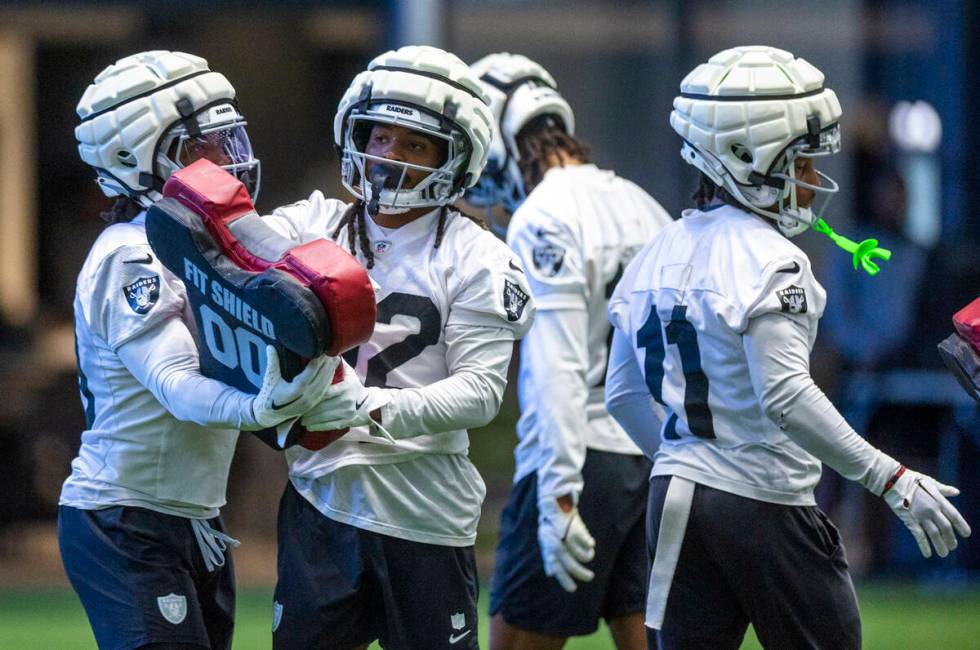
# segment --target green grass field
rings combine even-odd
[[[952,594],[927,592],[906,586],[876,585],[859,589],[864,625],[865,648],[876,650],[924,649],[963,650],[980,648],[980,590]],[[72,592],[65,590],[17,590],[0,593],[0,647],[4,650],[66,650],[94,648],[95,644],[82,609]],[[238,619],[234,648],[238,650],[268,649],[271,644],[271,589],[249,589],[239,592]],[[566,647],[572,650],[599,650],[613,647],[605,630],[600,629],[594,636],[572,640]],[[481,648],[487,645],[487,621],[482,617],[480,624]],[[760,648],[751,633],[742,648]],[[481,595],[481,605],[486,606],[486,593]]]

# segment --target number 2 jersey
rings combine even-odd
[[[764,413],[752,385],[742,337],[751,318],[773,312],[798,321],[808,330],[811,350],[827,295],[814,277],[806,254],[760,217],[729,205],[718,205],[704,210],[684,210],[683,218],[667,227],[634,258],[608,306],[611,323],[629,337],[650,394],[667,409],[652,474],[681,476],[711,487],[753,499],[789,505],[814,505],[813,490],[821,474],[821,462],[789,439]]]
[[[522,336],[533,318],[534,306],[520,261],[502,242],[454,210],[448,209],[441,244],[435,248],[439,208],[399,228],[383,229],[369,217],[363,218],[375,264],[367,272],[379,288],[377,324],[370,341],[344,356],[366,385],[393,389],[392,401],[382,408],[382,424],[398,440],[394,445],[370,433],[367,427],[357,427],[318,453],[295,447],[286,451],[292,485],[327,517],[371,531],[420,542],[454,546],[472,545],[486,487],[467,455],[469,443],[466,427],[484,424],[497,413],[514,341]],[[283,235],[304,241],[333,236],[349,205],[316,192],[308,200],[278,209],[265,219]],[[333,239],[349,250],[347,225]],[[367,266],[357,237],[354,256]]]

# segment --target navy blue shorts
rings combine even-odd
[[[338,649],[345,650],[380,639],[381,646],[399,650],[478,649],[477,626],[478,581],[473,547],[453,547],[413,542],[360,529],[325,517],[288,483],[281,500],[278,521],[278,581],[275,593],[272,645],[278,650]]]
[[[597,630],[600,618],[609,621],[626,615],[644,612],[648,572],[644,532],[650,461],[643,457],[588,449],[583,470],[584,486],[578,505],[580,515],[596,541],[596,557],[587,565],[596,575],[590,583],[579,583],[576,593],[567,593],[555,579],[545,574],[538,539],[537,477],[535,471],[514,484],[501,518],[500,534],[490,598],[490,616],[501,614],[507,623],[517,628],[549,636],[564,637],[587,635]]]
[[[134,507],[119,506],[96,510],[85,510],[61,506],[58,515],[58,536],[62,559],[70,582],[82,601],[99,646],[103,650],[129,650],[153,643],[183,643],[218,649],[230,648],[233,628],[235,597],[234,574],[230,553],[225,552],[225,565],[208,573],[189,519]],[[221,518],[208,520],[212,528],[224,532]]]
[[[861,648],[861,627],[857,602],[839,533],[823,512],[815,507],[779,505],[739,496],[698,484],[695,489],[688,523],[667,601],[663,624],[658,635],[648,629],[648,639],[656,636],[661,650],[739,648],[750,621],[764,648],[830,648],[845,650]],[[655,476],[650,484],[648,544],[651,561],[654,556],[669,476]]]

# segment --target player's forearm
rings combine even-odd
[[[479,427],[488,424],[498,412],[502,397],[505,381],[495,381],[474,372],[463,372],[422,388],[404,389],[389,389],[392,400],[381,409],[382,425],[397,439]]]
[[[606,407],[608,412],[623,428],[636,445],[652,460],[659,446],[660,439],[659,432],[662,421],[662,412],[655,406],[635,357],[628,337],[618,329],[614,331],[607,372],[606,389]]]
[[[513,335],[501,329],[469,326],[448,326],[446,330],[447,358],[450,376],[422,388],[389,389],[391,401],[381,409],[382,425],[396,438],[402,438],[479,427],[489,423],[498,412],[506,384],[506,374],[513,348]]]
[[[163,406],[178,420],[194,422],[205,427],[226,428],[254,428],[256,424],[251,409],[252,396],[201,375],[197,350],[186,325],[178,318],[171,318],[125,343],[117,351],[122,361],[137,380],[148,389]]]
[[[775,314],[752,319],[743,340],[754,389],[766,414],[797,444],[846,478],[859,482],[875,494],[880,494],[886,482],[898,466],[897,461],[878,450],[858,435],[809,376],[806,332],[799,323]]]
[[[533,409],[539,426],[540,444],[537,477],[539,499],[580,494],[583,487],[581,472],[585,459],[589,427],[587,414],[588,388],[586,377],[588,363],[587,336],[588,318],[585,310],[538,310],[536,318],[522,345],[521,396],[523,409]]]
[[[168,366],[160,371],[157,381],[158,391],[153,391],[165,408],[179,420],[192,421],[205,427],[226,428],[249,430],[259,426],[255,421],[251,410],[252,396],[232,388],[222,383],[202,376],[197,369],[180,369]]]

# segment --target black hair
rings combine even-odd
[[[528,194],[542,180],[550,164],[547,160],[556,158],[561,161],[560,151],[582,163],[590,163],[590,151],[589,147],[567,132],[561,120],[550,114],[545,114],[536,117],[529,122],[517,133],[515,138],[520,156],[518,167],[524,180],[525,190]]]
[[[374,255],[367,235],[365,201],[358,199],[349,206],[331,236],[335,240],[339,237],[341,230],[347,225],[347,244],[351,254],[356,256],[358,246],[366,261],[366,267],[371,270],[374,265]],[[448,212],[448,206],[441,206],[437,226],[434,248],[439,248],[444,237]],[[461,216],[469,219],[485,230],[489,230],[487,223],[482,219],[457,210]]]
[[[143,206],[131,198],[126,196],[119,196],[107,210],[101,212],[100,217],[111,225],[117,223],[125,223],[130,221],[138,215],[144,209]]]
[[[702,210],[716,199],[726,204],[745,210],[745,206],[736,200],[725,188],[718,185],[709,177],[704,173],[700,171],[699,185],[692,197],[698,209]]]

